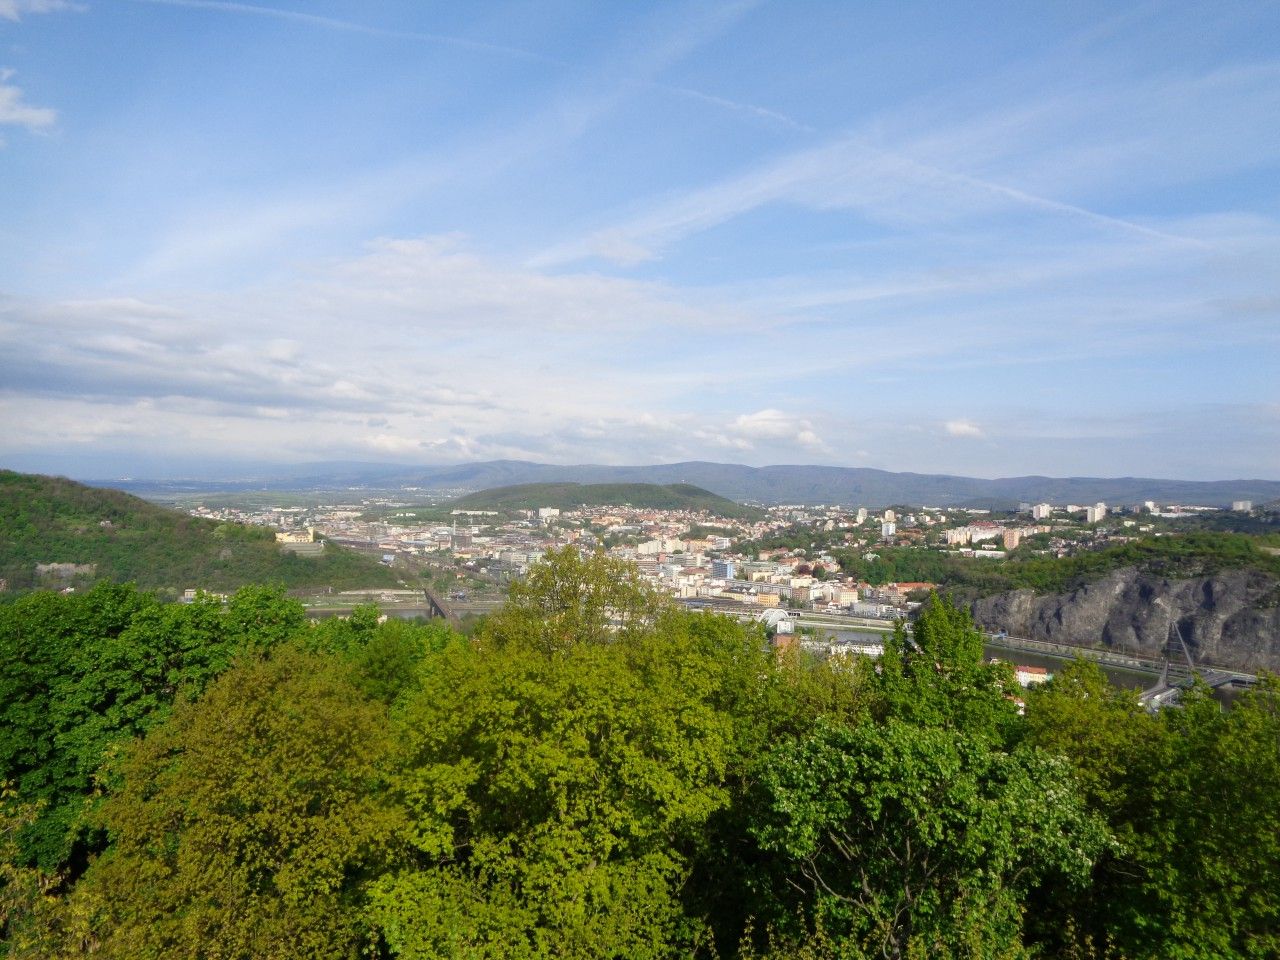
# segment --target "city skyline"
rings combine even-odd
[[[347,460],[437,463],[509,458],[559,463],[815,463],[991,477],[1036,474],[1215,479],[1280,476],[1280,129],[1280,10],[1269,4],[1061,4],[1019,12],[999,6],[724,3],[609,6],[584,4],[234,3],[215,0],[0,0],[0,467],[121,474],[130,465]]]

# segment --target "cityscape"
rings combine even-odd
[[[0,960],[1276,960],[1280,946],[1280,10],[1276,0],[1042,0],[1036,4],[747,0],[0,0]]]

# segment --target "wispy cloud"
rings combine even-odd
[[[50,108],[32,106],[24,102],[24,95],[22,89],[9,83],[15,73],[12,69],[0,68],[0,124],[14,125],[31,130],[43,130],[51,127],[57,122],[57,111]]]
[[[986,435],[983,429],[971,420],[961,419],[948,420],[944,425],[944,430],[949,436],[963,438],[982,438]]]
[[[687,87],[664,84],[655,84],[656,87],[671,94],[739,113],[795,131],[806,133],[815,133],[815,129],[781,112],[758,105],[718,96]]]
[[[902,230],[1023,217],[1046,217],[1090,227],[1100,234],[1195,246],[1203,241],[1151,219],[1119,214],[1072,198],[1072,194],[1114,193],[1116,180],[1143,187],[1280,159],[1280,142],[1265,133],[1280,103],[1280,64],[1262,63],[1187,76],[1041,96],[1038,100],[1005,105],[1004,110],[939,121],[936,104],[914,120],[910,109],[897,116],[877,117],[850,133],[773,158],[746,171],[679,194],[660,197],[583,236],[548,247],[530,259],[538,266],[554,266],[597,257],[627,266],[654,259],[681,240],[775,203],[823,211],[844,211]]]
[[[714,227],[768,204],[783,201],[822,210],[847,209],[894,226],[938,224],[1020,208],[1077,219],[1111,230],[1161,241],[1197,244],[1201,241],[1055,199],[1037,196],[1011,186],[922,163],[901,152],[872,145],[861,138],[852,138],[789,155],[760,169],[665,202],[636,217],[597,231],[584,239],[550,248],[530,260],[536,266],[553,266],[598,256],[628,265],[654,258],[663,249],[688,236]]]
[[[1277,15],[1265,1],[1200,18],[1160,3],[1089,30],[1092,13],[1072,13],[1083,30],[1065,36],[1016,11],[978,40],[945,13],[923,25],[888,8],[851,13],[835,1],[798,11],[775,4],[696,2],[608,9],[569,4],[552,21],[477,11],[267,0],[135,0],[149,7],[94,4],[94,16],[21,31],[50,71],[72,33],[92,62],[57,81],[57,114],[34,71],[0,76],[0,130],[44,132],[75,117],[73,133],[3,154],[16,189],[0,191],[0,284],[27,297],[0,297],[0,453],[72,444],[98,450],[153,447],[259,456],[636,461],[711,458],[766,462],[822,461],[957,472],[1264,472],[1275,462],[1273,361],[1280,347],[1280,226],[1276,212],[1280,67],[1263,39]],[[248,42],[211,60],[201,26],[227,29]],[[0,0],[0,23],[69,4]],[[896,59],[906,43],[937,56],[926,73]]]
[[[0,0],[0,19],[8,20],[12,22],[20,21],[24,15],[51,13],[69,11],[82,11],[86,9],[85,5],[67,0]]]
[[[288,21],[318,28],[365,35],[372,37],[448,46],[471,51],[548,64],[564,65],[564,61],[514,46],[439,33],[385,28],[348,20],[262,5],[236,2],[229,0],[132,0],[136,3],[237,14]]]
[[[573,66],[570,61],[521,47],[441,33],[382,27],[361,22],[269,6],[224,0],[131,0],[137,3],[250,16],[288,21],[313,27],[391,40],[426,43],[564,68]],[[704,40],[759,5],[759,0],[739,0],[713,9],[712,15],[702,18],[702,24],[675,37],[656,52],[651,65],[656,69],[642,71],[633,80],[633,85],[688,99],[795,131],[812,132],[812,128],[776,110],[683,86],[661,82],[652,74],[688,54]],[[0,16],[4,13],[4,3],[44,5],[50,10],[75,6],[63,0],[0,0]]]
[[[811,421],[773,408],[766,408],[753,413],[740,415],[727,427],[729,431],[753,442],[761,440],[779,441],[783,440],[792,442],[807,450],[829,452],[829,448],[816,433]]]

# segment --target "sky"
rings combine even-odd
[[[89,477],[208,475],[248,463],[346,460],[434,464],[508,457],[554,463],[814,463],[993,477],[1021,474],[1280,479],[1280,3],[1266,2],[673,2],[334,0],[0,0],[0,466]]]

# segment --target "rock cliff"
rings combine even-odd
[[[1174,624],[1178,625],[1197,662],[1252,672],[1264,669],[1280,672],[1280,580],[1256,570],[1237,569],[1198,579],[1170,580],[1142,574],[1128,567],[1061,595],[1039,595],[1027,589],[982,598],[973,603],[974,620],[983,628],[1012,635],[1082,646],[1104,645],[1115,650],[1147,657],[1159,657]]]

